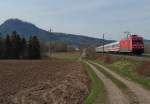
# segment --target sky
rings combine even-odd
[[[93,37],[102,38],[102,34],[105,33],[105,38],[108,39],[112,39],[119,40],[125,36],[124,32],[127,31],[138,34],[142,36],[147,39],[150,39],[150,0],[0,0],[0,24],[1,24],[8,19],[12,18],[16,18],[20,19],[24,21],[30,22],[43,29],[48,30],[49,30],[51,27],[54,32],[60,32],[76,34],[89,36]]]

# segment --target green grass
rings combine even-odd
[[[104,86],[103,82],[99,79],[95,73],[91,68],[90,66],[84,63],[83,62],[84,67],[87,71],[92,81],[92,88],[90,94],[85,101],[85,103],[83,104],[107,104],[108,100],[107,101],[107,96]]]
[[[97,60],[96,62],[97,62],[104,65],[108,67],[112,70],[124,77],[130,80],[132,80],[142,85],[146,88],[150,90],[150,78],[148,78],[144,76],[142,76],[137,73],[137,69],[142,63],[142,62],[126,59],[122,59],[117,61],[116,61],[110,64],[106,63],[105,63],[102,61]]]
[[[74,61],[78,60],[79,56],[80,58],[80,53],[78,52],[64,52],[62,53],[53,53],[52,57],[57,59],[70,61]]]
[[[131,104],[136,103],[134,104],[139,104],[139,103],[136,97],[124,83],[114,77],[113,76],[113,75],[107,72],[103,69],[101,68],[97,65],[93,64],[94,65],[95,65],[97,69],[101,71],[107,78],[111,79],[113,83],[117,85],[125,95],[127,95],[129,100]]]

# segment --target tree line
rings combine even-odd
[[[14,31],[10,34],[6,34],[8,35],[4,38],[0,37],[0,59],[40,59],[41,57],[40,47],[40,43],[37,37],[36,36],[30,37],[28,41],[23,37],[22,37],[15,31]]]

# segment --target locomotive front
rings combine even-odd
[[[144,53],[144,45],[143,38],[136,35],[132,35],[130,38],[132,39],[130,39],[132,44],[132,52],[135,54],[140,54]]]

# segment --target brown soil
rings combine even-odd
[[[20,61],[14,60],[8,60],[4,61],[0,61],[0,104],[82,104],[85,99],[89,93],[89,87],[90,81],[86,73],[83,69],[81,64],[77,62],[48,61],[49,60],[30,61],[28,60],[24,61],[18,60]]]

